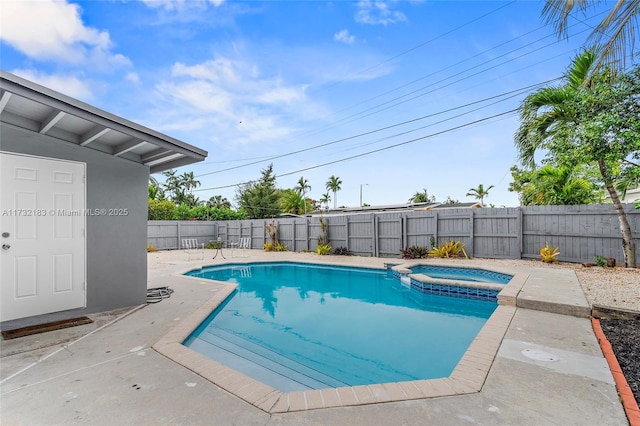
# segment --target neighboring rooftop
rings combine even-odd
[[[367,206],[357,207],[347,207],[325,210],[321,212],[313,212],[313,215],[320,214],[361,214],[383,212],[398,212],[422,210],[444,209],[467,208],[479,208],[483,206],[478,202],[456,203],[421,202],[423,203],[413,203],[390,205]]]

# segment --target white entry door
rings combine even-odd
[[[85,164],[5,153],[0,153],[0,267],[0,321],[10,320],[86,306],[85,273]]]

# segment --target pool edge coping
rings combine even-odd
[[[498,306],[471,343],[450,375],[444,378],[376,384],[302,391],[282,392],[199,353],[183,345],[184,340],[221,304],[236,290],[237,285],[211,280],[221,286],[214,295],[151,346],[154,350],[246,402],[268,413],[280,413],[318,409],[368,405],[381,403],[471,394],[480,392],[485,382],[498,350],[516,311],[515,300],[517,295],[529,274],[517,273],[502,291],[509,290],[504,298],[498,297]],[[200,280],[202,278],[180,275],[185,278]]]

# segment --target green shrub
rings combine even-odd
[[[159,250],[156,247],[150,244],[148,244],[147,249],[148,254],[150,252],[156,252]]]
[[[332,254],[336,255],[347,256],[351,256],[355,255],[354,253],[347,248],[345,247],[338,247],[334,249],[333,250]]]
[[[331,253],[332,247],[330,244],[322,244],[324,245],[319,245],[316,250],[316,253],[320,255],[328,255]]]
[[[607,259],[605,256],[599,255],[595,255],[595,262],[598,266],[603,267],[605,267],[607,263]]]
[[[467,259],[468,257],[464,249],[465,244],[458,241],[448,241],[448,242],[440,246],[432,248],[428,253],[428,257],[438,257],[442,258],[459,257],[463,254]]]
[[[176,207],[171,201],[167,200],[155,200],[149,199],[148,204],[148,220],[174,220],[175,213],[174,212]]]
[[[411,246],[401,250],[401,255],[403,259],[417,259],[426,258],[429,252],[429,248],[425,246]]]
[[[270,242],[268,242],[264,244],[264,250],[268,252],[274,251],[279,252],[287,251],[287,247],[283,244],[279,242],[274,243]]]
[[[221,241],[209,241],[205,246],[206,249],[220,249],[222,246],[223,242]]]
[[[557,257],[560,253],[559,251],[559,247],[552,248],[549,244],[548,242],[547,242],[545,247],[541,248],[540,251],[541,260],[546,263],[552,263],[557,261]]]

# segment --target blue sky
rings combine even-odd
[[[540,18],[542,1],[226,1],[222,0],[24,1],[1,0],[0,53],[1,68],[209,151],[206,162],[183,167],[178,172],[193,171],[202,184],[196,194],[203,201],[216,194],[233,201],[237,184],[260,177],[261,170],[273,163],[279,188],[292,188],[302,175],[311,185],[310,197],[320,199],[331,174],[343,181],[337,205],[359,206],[361,188],[363,202],[372,205],[401,204],[425,188],[441,202],[448,197],[462,201],[474,201],[465,195],[471,187],[495,185],[485,203],[518,206],[517,195],[506,190],[512,179],[508,169],[518,161],[512,138],[519,122],[514,110],[534,85],[560,77],[596,23],[597,10],[570,22],[569,39],[558,40]]]

